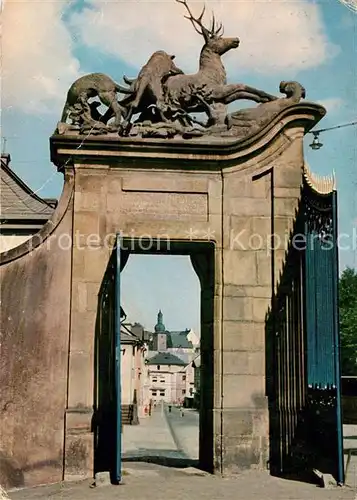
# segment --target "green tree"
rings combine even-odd
[[[342,375],[357,375],[357,271],[351,268],[346,268],[341,275],[339,283],[339,304],[340,324],[341,346],[341,367]]]

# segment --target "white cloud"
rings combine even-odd
[[[34,2],[30,0],[6,0],[3,9],[3,33],[2,48],[3,52],[2,69],[3,82],[2,89],[2,108],[15,107],[28,113],[39,114],[46,112],[60,113],[69,86],[79,75],[79,61],[72,56],[71,37],[61,17],[64,10],[69,4],[71,0],[63,0]]]
[[[319,104],[326,108],[327,111],[331,113],[339,111],[343,106],[345,103],[343,99],[338,97],[334,97],[336,98],[329,98],[322,100],[317,101],[318,103]]]
[[[69,86],[79,75],[79,62],[73,55],[72,39],[69,30],[61,16],[72,0],[44,0],[37,2],[30,0],[5,0],[3,11],[2,108],[15,107],[29,113],[40,114],[45,112],[60,113]],[[211,10],[215,11],[216,17],[224,23],[226,36],[238,36],[241,40],[241,46],[223,57],[229,78],[239,80],[244,72],[256,72],[268,75],[282,72],[285,78],[293,78],[297,71],[313,67],[325,61],[336,52],[336,47],[331,45],[325,36],[318,6],[310,4],[305,0],[274,0],[263,2],[256,0],[243,1],[217,0],[207,0],[206,23],[210,20]],[[188,20],[183,17],[186,13],[184,7],[173,0],[117,0],[113,1],[87,0],[82,11],[70,15],[71,28],[88,51],[94,48],[115,56],[138,68],[143,65],[154,50],[162,49],[177,55],[176,63],[186,72],[196,71],[202,41]],[[190,4],[195,14],[199,13],[204,2],[191,0]],[[114,67],[111,73],[114,78],[120,79],[121,75]]]
[[[206,22],[210,21],[209,17],[213,9],[219,20],[223,21],[226,36],[237,36],[242,40],[239,49],[224,56],[229,76],[238,75],[245,71],[267,74],[284,70],[289,79],[298,71],[308,69],[322,63],[337,53],[337,47],[332,45],[326,37],[318,6],[309,3],[305,0],[274,0],[263,2],[259,0],[240,1],[222,0],[206,1],[207,7]],[[202,41],[188,20],[183,17],[186,12],[183,6],[172,0],[161,1],[133,0],[106,1],[102,0],[87,0],[85,8],[71,17],[71,25],[80,35],[83,43],[90,47],[95,47],[106,53],[117,56],[139,68],[155,50],[161,49],[177,54],[177,64],[187,71],[196,71],[198,62],[198,57]],[[204,2],[190,0],[189,4],[195,14],[199,14]]]

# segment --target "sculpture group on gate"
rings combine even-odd
[[[222,24],[217,24],[214,15],[209,28],[203,25],[204,7],[199,17],[194,17],[186,0],[175,0],[186,8],[187,16],[195,30],[203,37],[204,41],[200,56],[198,73],[186,75],[174,62],[175,57],[162,50],[154,52],[134,80],[123,76],[124,84],[118,84],[105,74],[99,73],[88,74],[75,81],[69,89],[61,120],[58,126],[58,133],[62,134],[74,132],[82,134],[115,134],[132,137],[178,137],[188,138],[205,136],[232,137],[245,137],[254,133],[282,109],[292,104],[297,103],[306,96],[304,88],[297,82],[281,82],[280,90],[287,98],[280,98],[244,84],[227,84],[226,72],[221,58],[226,52],[239,46],[239,39],[224,37]],[[228,113],[228,104],[240,99],[251,100],[259,104],[257,107]],[[103,104],[107,108],[103,114],[98,110]],[[197,119],[196,114],[206,116],[201,120]]]

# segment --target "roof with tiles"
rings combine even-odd
[[[121,325],[120,338],[121,343],[126,344],[143,344],[143,342],[141,338],[131,330],[131,328],[127,326],[128,325],[122,323]]]
[[[11,158],[9,154],[1,154],[0,201],[0,213],[1,225],[7,225],[17,223],[25,224],[30,222],[39,224],[40,226],[48,220],[52,215],[57,204],[57,200],[49,200],[43,199],[36,195],[13,171],[9,165]]]
[[[187,339],[187,333],[188,332],[185,331],[181,332],[167,332],[167,348],[187,348],[192,349],[193,347],[192,343]]]
[[[147,360],[147,364],[150,365],[169,365],[186,366],[186,363],[181,359],[179,357],[167,352],[160,352],[151,358]]]

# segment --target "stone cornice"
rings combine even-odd
[[[116,135],[91,136],[54,134],[50,139],[51,153],[51,160],[61,172],[66,164],[73,165],[88,162],[94,164],[119,164],[125,161],[126,166],[131,163],[135,165],[139,160],[141,168],[146,164],[149,168],[153,168],[153,163],[159,166],[161,162],[165,162],[165,169],[177,168],[178,164],[187,166],[188,171],[192,167],[196,169],[215,170],[242,163],[252,156],[256,156],[273,141],[278,135],[291,128],[301,128],[303,133],[307,133],[327,113],[323,107],[314,103],[302,102],[284,109],[273,118],[270,123],[254,134],[243,139],[213,137],[204,137],[192,139],[163,139],[155,138],[149,139],[120,137]]]

